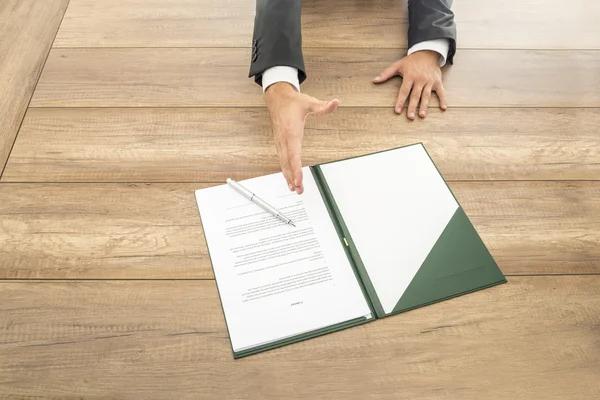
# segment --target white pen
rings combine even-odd
[[[229,178],[227,180],[227,184],[245,197],[252,202],[256,204],[283,222],[290,225],[296,227],[292,220],[284,216],[281,212],[264,201],[258,197],[253,193],[236,182]]]

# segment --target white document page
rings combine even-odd
[[[397,149],[323,165],[321,169],[385,312],[391,313],[458,207],[457,203],[423,147],[419,144]]]
[[[297,227],[286,225],[245,198],[226,184],[196,191],[196,197],[215,275],[234,351],[239,351],[365,316],[370,316],[370,310],[310,171],[307,167],[303,171],[305,191],[301,196],[289,191],[282,173],[238,182],[291,219]]]

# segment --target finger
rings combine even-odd
[[[424,118],[427,115],[428,107],[430,100],[432,87],[431,85],[427,85],[424,89],[421,96],[420,112],[419,113],[420,117]]]
[[[420,97],[423,90],[423,86],[421,85],[414,85],[412,89],[412,91],[407,112],[408,117],[410,120],[414,120],[415,116],[416,109],[419,102]]]
[[[410,94],[410,93],[412,86],[412,81],[405,79],[402,84],[401,88],[400,88],[395,109],[397,113],[397,114],[401,114],[402,110],[407,99]]]
[[[401,62],[398,62],[393,64],[389,67],[385,69],[375,78],[373,80],[374,83],[382,83],[390,79],[391,78],[400,74]]]
[[[434,89],[439,99],[440,104],[440,108],[443,110],[447,110],[447,102],[445,92],[443,85],[441,81],[438,81],[436,85],[435,84]]]
[[[288,149],[287,151],[291,170],[292,182],[295,190],[298,194],[302,194],[303,190],[304,190],[303,185],[302,165],[300,156],[301,150],[301,141],[299,137],[295,137],[288,142]]]
[[[336,110],[339,104],[339,100],[335,99],[328,102],[326,101],[322,101],[312,98],[308,103],[308,111],[307,115],[325,115],[331,113]]]
[[[287,150],[287,146],[285,142],[277,144],[277,148],[279,159],[281,169],[291,192],[295,190],[293,183],[293,178],[290,165],[289,163],[289,159]]]

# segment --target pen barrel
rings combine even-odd
[[[281,220],[286,222],[290,221],[285,217],[276,209],[265,202],[261,199],[255,196],[253,196],[255,197],[251,200],[268,212],[277,217]]]
[[[227,184],[235,190],[246,198],[274,216],[285,223],[290,224],[295,226],[290,219],[281,214],[278,210],[262,200],[253,193],[241,185],[231,179],[227,179]]]
[[[247,189],[240,185],[236,182],[229,180],[228,179],[228,183],[232,188],[245,197],[249,200],[253,200],[254,194]]]

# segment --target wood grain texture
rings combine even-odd
[[[253,31],[256,0],[234,0],[216,1],[210,0],[127,0],[121,1],[111,0],[100,2],[89,0],[73,0],[55,42],[55,47],[250,47]],[[334,2],[324,2],[316,0],[303,0],[302,13],[303,47],[328,46],[349,48],[394,47],[406,47],[407,17],[406,0],[338,0]]]
[[[193,191],[206,185],[198,184],[181,186],[173,185],[154,186],[141,184],[113,185],[0,185],[0,225],[0,278],[94,278],[109,279],[132,278],[213,278],[212,271]]]
[[[0,4],[0,177],[3,170],[39,76],[59,26],[62,17],[68,4],[68,0],[48,1],[26,0],[3,0]]]
[[[450,183],[450,187],[459,201],[493,255],[505,273],[518,274],[571,273],[575,274],[600,273],[600,182],[509,182],[462,182]]]
[[[382,400],[402,398],[479,400],[534,399],[600,399],[600,163],[600,24],[600,3],[586,0],[462,0],[454,3],[459,37],[455,65],[443,69],[450,110],[443,114],[434,107],[428,119],[412,123],[392,113],[401,78],[377,87],[371,78],[406,53],[406,0],[303,0],[303,46],[309,77],[302,91],[323,99],[340,98],[342,108],[327,118],[309,119],[303,144],[304,164],[313,164],[422,141],[448,180],[457,198],[509,280],[508,284],[234,362],[193,191],[231,177],[242,179],[279,171],[260,88],[248,76],[255,0],[72,0],[43,72],[4,174],[0,171],[0,398],[14,399],[307,399]],[[4,166],[67,1],[0,0],[0,169]]]
[[[56,47],[250,47],[255,11],[255,1],[239,0],[215,1],[205,0],[172,0],[166,3],[162,0],[112,0],[101,2],[90,0],[73,0],[56,39]],[[600,12],[600,3],[586,0],[504,0],[501,7],[493,0],[460,0],[452,4],[459,33],[458,48],[553,49],[600,49],[600,28],[596,22]],[[338,0],[331,2],[303,0],[302,17],[303,47],[342,47],[347,48],[406,47],[407,7],[405,0]]]
[[[600,15],[600,3],[596,1],[580,0],[505,0],[500,3],[494,0],[461,0],[453,2],[452,10],[454,11],[458,30],[458,46],[467,48],[522,49],[600,49],[600,27],[597,22]]]
[[[208,186],[204,184],[12,184],[0,184],[0,247],[0,278],[131,279],[166,279],[213,278],[212,272],[193,190]],[[600,274],[600,182],[454,182],[449,185],[505,274]]]
[[[51,53],[32,100],[32,107],[123,107],[264,106],[262,91],[249,76],[250,49],[181,49],[54,49]],[[454,66],[444,69],[444,82],[450,107],[600,107],[600,51],[502,51],[462,50]],[[392,49],[369,49],[353,52],[342,49],[323,49],[311,48],[304,51],[309,77],[302,91],[322,99],[338,98],[343,106],[378,106],[391,108],[395,105],[401,81],[400,77],[382,85],[372,84],[373,78],[392,63],[402,57],[403,51]],[[437,105],[437,97],[433,96],[432,106]]]
[[[598,335],[600,324],[600,277],[514,277],[506,284],[396,316],[234,361],[214,281],[174,282],[72,282],[0,283],[0,396],[12,395],[38,399],[61,398],[178,399],[305,399],[332,398],[349,400],[380,399],[398,399],[399,392],[405,398],[480,400],[483,393],[486,399],[594,399],[600,397],[600,343]]]
[[[266,110],[257,108],[237,109],[70,109],[31,109],[25,119],[2,180],[12,182],[222,182],[228,177],[239,180],[280,171]],[[341,108],[330,116],[310,119],[306,127],[302,152],[304,165],[312,165],[423,141],[446,179],[453,180],[600,180],[600,109],[452,109],[446,112],[433,110],[427,119],[412,122],[385,109]]]

